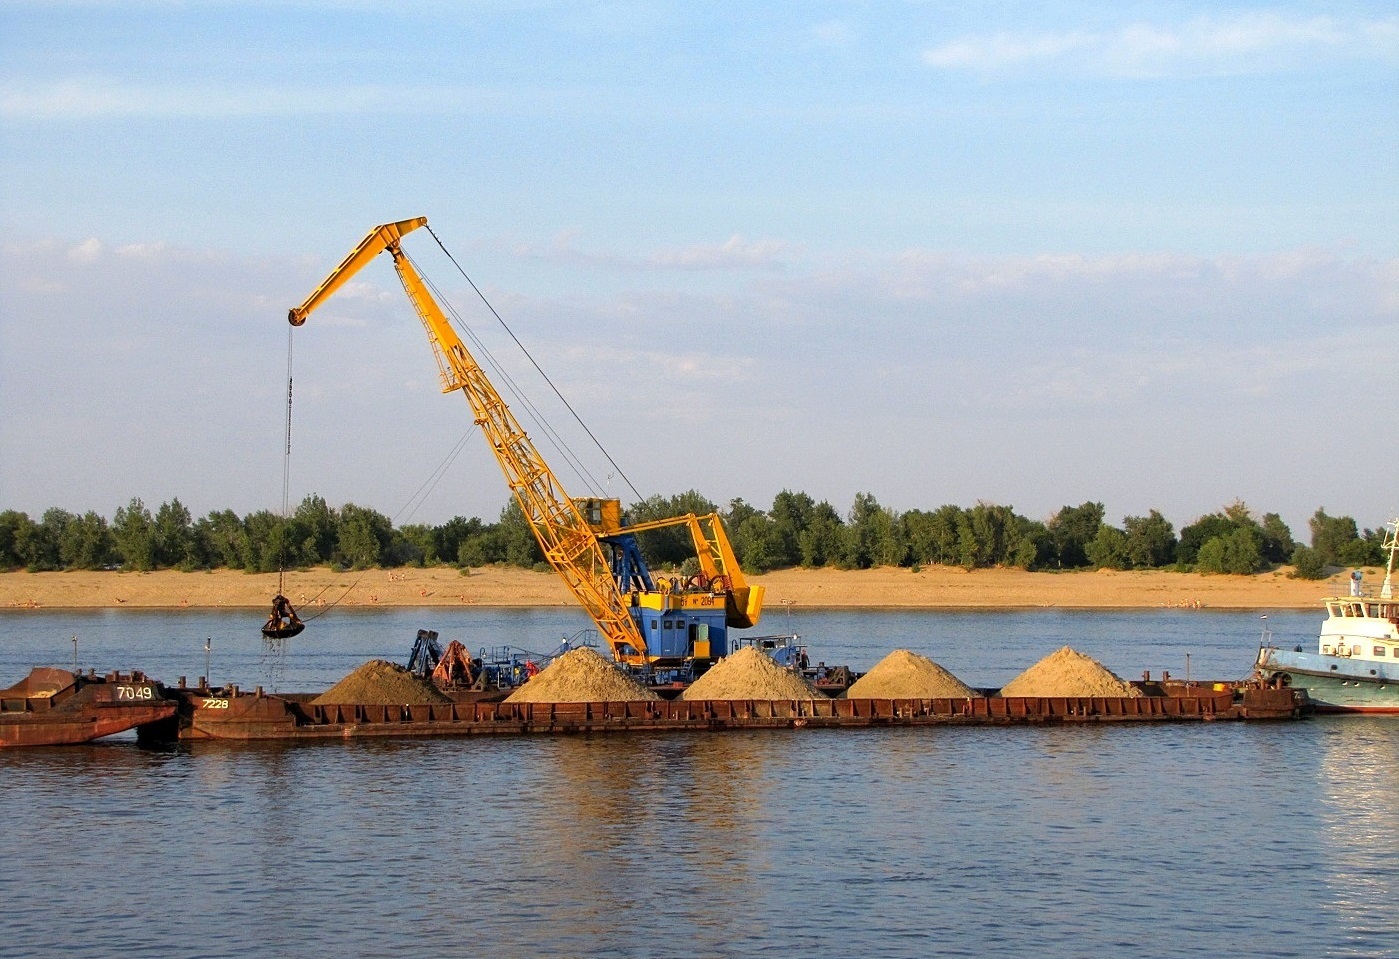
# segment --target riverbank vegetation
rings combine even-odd
[[[1352,517],[1332,517],[1319,508],[1309,522],[1309,543],[1300,544],[1276,512],[1259,515],[1238,501],[1177,531],[1158,511],[1124,518],[1120,527],[1106,522],[1101,502],[1064,507],[1045,521],[1027,519],[1008,506],[987,503],[900,512],[881,506],[872,494],[859,493],[846,515],[804,493],[783,490],[765,511],[736,498],[723,510],[694,490],[670,497],[653,496],[628,508],[630,523],[688,514],[721,513],[743,568],[758,573],[791,567],[857,569],[884,566],[1014,567],[1027,570],[1148,569],[1247,574],[1290,563],[1298,577],[1320,579],[1339,566],[1382,565],[1381,530],[1360,529]],[[40,571],[72,569],[232,569],[261,572],[326,565],[349,569],[452,565],[468,568],[502,564],[531,568],[545,562],[531,531],[513,500],[493,523],[457,516],[441,525],[411,524],[396,527],[384,513],[350,503],[336,508],[311,494],[286,518],[265,510],[243,516],[223,509],[196,520],[177,498],[151,512],[138,497],[116,511],[110,520],[92,511],[79,515],[53,507],[36,520],[17,510],[0,511],[0,569]],[[641,533],[641,547],[652,565],[682,567],[695,562],[687,530],[682,526]]]

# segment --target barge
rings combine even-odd
[[[299,697],[201,690],[173,690],[180,702],[178,738],[188,740],[318,740],[372,737],[420,737],[676,731],[710,732],[747,729],[844,728],[858,727],[1183,722],[1303,718],[1310,711],[1304,690],[1222,684],[1134,697],[1014,697],[982,696],[952,699],[679,700],[561,703],[466,702],[414,705],[316,705]]]
[[[64,745],[81,743],[135,729],[140,737],[166,737],[177,712],[178,700],[167,695],[163,686],[139,672],[108,674],[102,677],[47,667],[37,667],[22,681],[0,692],[0,747]]]

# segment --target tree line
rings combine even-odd
[[[1065,506],[1046,521],[1030,520],[1007,506],[988,503],[899,512],[880,505],[871,493],[859,493],[847,514],[802,492],[781,491],[766,511],[735,498],[723,509],[694,490],[672,496],[653,496],[631,505],[626,514],[635,523],[693,513],[720,513],[743,569],[756,573],[791,567],[856,569],[883,566],[955,565],[970,569],[1000,566],[1031,570],[1154,569],[1247,574],[1290,563],[1300,578],[1324,578],[1333,567],[1383,564],[1382,529],[1360,529],[1352,517],[1332,517],[1319,508],[1309,522],[1309,545],[1299,543],[1277,513],[1258,515],[1238,501],[1179,530],[1154,509],[1145,516],[1126,516],[1119,527],[1106,522],[1101,502]],[[52,507],[36,521],[20,510],[0,511],[0,569],[40,571],[74,569],[233,569],[257,572],[325,565],[348,569],[449,565],[467,568],[489,565],[542,566],[545,558],[513,499],[494,523],[458,516],[440,525],[410,524],[396,527],[386,515],[353,503],[334,508],[312,493],[287,518],[263,509],[241,517],[227,508],[196,519],[176,497],[152,513],[138,497],[116,510],[110,522],[92,510],[80,515]],[[687,530],[683,526],[645,532],[638,537],[649,564],[693,572],[694,556]]]

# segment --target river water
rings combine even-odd
[[[0,870],[0,956],[885,956],[1399,956],[1399,720],[1328,718],[1299,723],[827,730],[248,745],[210,743],[146,750],[125,737],[86,746],[0,752],[4,868]],[[140,668],[168,682],[185,675],[286,691],[324,688],[370,657],[404,661],[419,626],[474,648],[509,643],[543,652],[587,625],[572,610],[337,610],[279,649],[264,648],[256,612],[0,612],[0,684],[18,680],[33,664],[72,665],[74,649],[83,668]],[[1134,612],[801,612],[786,618],[779,609],[764,626],[801,632],[814,658],[864,669],[897,646],[925,652],[973,686],[999,686],[1045,654],[1069,643],[1131,679],[1148,669],[1201,678],[1236,678],[1248,673],[1262,624],[1257,614],[1185,610]],[[1320,615],[1272,613],[1267,621],[1280,643],[1311,645]]]

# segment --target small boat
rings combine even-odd
[[[1399,600],[1394,596],[1393,577],[1399,546],[1399,518],[1389,524],[1383,546],[1388,552],[1386,575],[1377,595],[1369,595],[1361,588],[1358,576],[1353,576],[1350,595],[1325,598],[1327,617],[1322,626],[1316,653],[1304,652],[1300,645],[1289,650],[1276,647],[1265,629],[1255,667],[1261,679],[1269,685],[1305,688],[1318,712],[1399,714]]]

